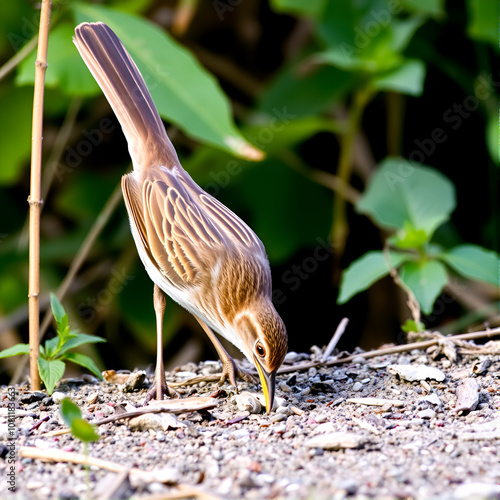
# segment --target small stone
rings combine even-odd
[[[147,377],[145,371],[141,370],[142,371],[135,371],[130,374],[125,382],[122,387],[123,392],[127,393],[129,392],[133,392],[142,388]]]
[[[217,361],[206,361],[201,371],[203,375],[211,375],[219,373],[221,370],[221,366],[219,362]]]
[[[389,373],[400,376],[403,379],[411,382],[416,381],[431,379],[441,382],[445,380],[445,374],[437,368],[424,365],[403,365],[389,365],[387,369]]]
[[[434,393],[432,393],[427,396],[422,396],[424,397],[419,398],[419,401],[424,401],[432,404],[436,406],[441,407],[442,403],[439,397]]]
[[[86,403],[90,405],[96,403],[98,399],[98,393],[96,392],[94,392],[87,397],[86,402]]]
[[[286,415],[285,415],[281,413],[276,413],[270,417],[270,421],[273,423],[281,422],[282,421],[286,419]]]
[[[259,401],[248,392],[242,392],[235,397],[236,405],[240,411],[247,411],[252,414],[257,414],[262,412],[262,406]]]
[[[500,485],[489,483],[472,482],[457,486],[455,490],[453,498],[460,500],[493,500],[499,498],[500,494]]]
[[[327,434],[321,434],[308,439],[304,443],[305,446],[309,448],[321,448],[329,450],[335,450],[347,448],[358,448],[371,441],[370,439],[362,435],[346,432],[334,432]]]
[[[467,378],[460,383],[456,389],[457,403],[455,408],[455,412],[467,412],[475,410],[479,402],[479,386],[476,380],[471,378]]]
[[[47,397],[47,396],[44,392],[34,391],[36,392],[31,392],[23,394],[19,397],[19,401],[24,404],[32,404],[32,403],[40,401]]]
[[[417,416],[422,419],[430,419],[436,416],[436,412],[434,410],[430,409],[426,409],[418,412],[417,411]]]
[[[129,419],[129,429],[136,431],[145,431],[149,430],[158,431],[166,431],[170,429],[176,429],[187,426],[185,423],[179,422],[175,416],[167,413],[153,414],[150,413]]]
[[[366,358],[362,356],[356,356],[352,361],[353,364],[362,364],[366,363]]]
[[[53,392],[51,396],[53,401],[55,404],[59,404],[67,395],[64,393],[57,391],[55,392]]]
[[[285,392],[290,393],[291,391],[291,389],[286,383],[282,382],[279,386],[282,391]]]
[[[359,382],[355,382],[352,387],[352,391],[354,392],[358,392],[362,390],[363,386],[363,384]]]

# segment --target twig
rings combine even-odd
[[[131,477],[147,482],[151,482],[151,471],[147,471],[137,468],[131,468],[111,461],[93,457],[80,453],[70,452],[54,449],[48,449],[46,450],[34,447],[26,446],[21,446],[19,452],[19,456],[23,458],[39,459],[44,461],[65,462],[92,466],[111,471],[121,473],[128,470]],[[207,500],[220,500],[219,497],[212,495],[190,485],[176,484],[185,497],[192,497]]]
[[[373,90],[368,87],[365,87],[355,92],[352,105],[349,114],[347,130],[341,135],[340,142],[340,152],[338,161],[337,174],[345,187],[350,184],[354,142],[358,132],[364,110],[366,106],[373,96]],[[333,217],[330,235],[331,235],[332,247],[335,251],[335,260],[337,265],[340,258],[344,251],[348,232],[346,213],[346,204],[345,196],[335,196],[333,202]],[[336,281],[338,269],[335,265],[334,274],[334,278]]]
[[[40,267],[40,217],[42,200],[41,195],[41,173],[42,151],[43,123],[44,85],[47,62],[48,37],[49,33],[51,8],[51,0],[42,0],[39,28],[37,58],[35,64],[36,68],[34,88],[33,114],[32,125],[32,140],[30,194],[28,199],[30,210],[29,280],[29,322],[30,368],[31,390],[40,390],[40,379],[38,371],[39,329],[39,307]]]
[[[44,422],[49,420],[50,418],[50,416],[48,415],[46,416],[38,421],[38,422],[29,429],[29,433],[30,433],[35,430]]]
[[[413,292],[401,279],[399,275],[397,270],[393,267],[390,261],[389,254],[389,245],[387,240],[384,245],[383,252],[384,257],[388,266],[390,270],[390,274],[395,284],[401,288],[404,291],[408,298],[407,305],[411,313],[414,322],[418,325],[421,321],[421,313],[420,306]]]
[[[174,414],[179,414],[189,412],[212,409],[218,404],[218,400],[211,397],[187,397],[189,398],[168,400],[158,402],[156,406],[150,406],[114,415],[95,421],[89,422],[93,425],[99,426],[108,423],[124,419],[137,417],[146,414],[155,414],[167,412]],[[40,437],[51,437],[69,433],[70,429],[66,428],[41,434]]]
[[[331,354],[335,348],[340,339],[344,333],[348,323],[350,319],[344,317],[338,325],[336,330],[329,343],[325,350],[321,360],[323,363],[327,361],[328,358]]]
[[[38,41],[38,35],[34,36],[27,44],[8,61],[0,68],[0,81],[6,76],[19,64],[28,56],[37,45]]]
[[[362,353],[351,355],[346,357],[325,362],[318,361],[314,361],[297,364],[289,367],[282,367],[278,370],[277,374],[290,373],[302,370],[307,370],[312,367],[323,366],[328,366],[352,362],[355,358],[362,357],[366,359],[378,356],[410,351],[414,349],[425,349],[431,346],[439,344],[440,339],[432,339],[430,340],[395,346],[382,349],[378,349]],[[446,337],[447,340],[456,343],[465,340],[470,340],[500,336],[500,327],[482,331],[463,334]]]

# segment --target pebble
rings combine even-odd
[[[423,419],[430,419],[436,416],[436,412],[433,410],[429,408],[429,409],[422,410],[417,412],[417,414],[418,418]]]
[[[352,361],[353,364],[363,364],[367,362],[366,358],[362,356],[356,356]]]
[[[19,401],[23,404],[29,404],[43,400],[47,396],[44,392],[34,391],[36,392],[31,392],[23,394],[19,397]]]
[[[122,387],[122,391],[126,393],[133,392],[142,388],[147,377],[146,372],[142,370],[138,370],[131,373]]]
[[[329,450],[334,450],[350,448],[358,448],[370,441],[368,438],[362,435],[346,432],[332,432],[334,433],[323,434],[311,437],[304,442],[304,446],[308,448],[321,448]]]
[[[256,414],[261,413],[262,409],[262,405],[253,395],[248,392],[243,392],[235,396],[235,401],[237,406],[240,411],[247,411],[251,414]]]
[[[352,391],[354,392],[358,392],[362,390],[363,388],[363,384],[359,382],[355,382],[352,387]]]
[[[281,422],[282,421],[286,419],[286,415],[285,415],[281,413],[276,413],[270,417],[270,421],[273,423]]]
[[[62,392],[56,391],[52,393],[51,397],[53,401],[56,404],[58,404],[68,395]]]
[[[392,374],[398,375],[405,380],[410,381],[417,381],[429,379],[432,379],[440,382],[445,380],[445,374],[437,368],[424,365],[404,365],[400,364],[398,365],[389,365],[387,368],[388,372]]]

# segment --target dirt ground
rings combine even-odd
[[[27,385],[1,388],[0,427],[0,490],[2,499],[138,498],[265,499],[419,498],[424,499],[500,499],[500,342],[494,340],[482,345],[464,341],[453,343],[441,339],[437,345],[428,348],[371,357],[358,350],[349,363],[326,366],[309,366],[322,357],[321,349],[313,348],[309,354],[288,353],[285,366],[291,372],[279,375],[277,385],[278,407],[267,416],[258,401],[260,386],[239,382],[239,394],[226,384],[220,390],[214,380],[220,362],[189,364],[166,374],[185,400],[174,400],[174,413],[159,413],[105,423],[97,427],[101,438],[88,446],[88,457],[93,461],[88,474],[82,464],[72,462],[82,460],[83,444],[68,434],[54,434],[64,427],[57,404],[66,395],[79,405],[85,418],[92,422],[141,407],[150,381],[139,374],[121,374],[112,382],[99,382],[88,376],[62,381],[52,396],[27,391]],[[174,384],[197,377],[192,385]]]

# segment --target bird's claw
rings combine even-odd
[[[256,380],[254,376],[248,372],[239,368],[236,363],[231,357],[223,362],[223,367],[221,376],[218,385],[220,386],[227,380],[231,385],[237,389],[236,377],[248,382],[252,383],[256,383]]]
[[[161,400],[165,399],[165,395],[169,398],[179,398],[180,394],[178,392],[171,388],[163,381],[161,384]],[[158,400],[157,387],[157,382],[155,381],[152,385],[148,391],[144,402],[144,406],[150,401],[154,399]]]

